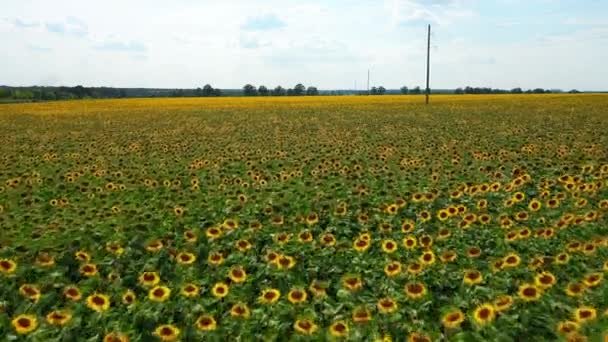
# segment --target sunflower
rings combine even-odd
[[[288,300],[293,304],[300,304],[306,302],[307,298],[307,294],[305,290],[300,288],[294,288],[289,291],[288,296]]]
[[[207,259],[209,264],[215,266],[221,265],[224,261],[224,258],[222,254],[220,253],[214,252],[209,254],[208,259]]]
[[[91,309],[100,313],[108,310],[110,306],[110,301],[109,297],[103,294],[95,293],[87,297],[87,306]]]
[[[568,320],[560,322],[559,322],[556,329],[558,333],[559,333],[566,336],[577,331],[580,327],[580,325],[576,322]]]
[[[496,313],[493,305],[485,303],[487,304],[482,304],[477,307],[476,308],[473,313],[473,318],[475,322],[479,325],[485,325],[491,322],[495,319]]]
[[[495,299],[493,303],[495,310],[499,313],[508,310],[512,305],[514,301],[512,296],[508,295],[501,295]]]
[[[567,264],[570,258],[569,254],[565,252],[561,252],[563,253],[558,254],[555,259],[555,263],[561,265]]]
[[[88,264],[83,264],[80,268],[80,274],[86,277],[91,277],[97,275],[98,271],[97,267],[95,264],[87,263]]]
[[[193,243],[197,241],[198,238],[196,234],[193,230],[188,230],[184,232],[183,236],[185,241],[189,243]]]
[[[512,242],[518,239],[519,237],[519,233],[516,231],[508,231],[505,236],[505,240],[508,242]]]
[[[239,225],[238,221],[234,219],[228,218],[229,219],[225,219],[221,226],[223,229],[230,230],[236,229],[240,226]]]
[[[319,222],[319,216],[315,213],[311,213],[306,216],[306,224],[311,225],[313,225]]]
[[[401,231],[406,234],[411,232],[414,230],[415,226],[415,222],[411,220],[407,219],[406,219],[402,222],[401,227]]]
[[[482,225],[486,225],[490,223],[491,221],[491,216],[487,214],[483,214],[478,217],[479,224],[480,222]]]
[[[217,227],[208,227],[205,233],[208,239],[213,241],[214,240],[215,240],[222,236],[223,233],[222,232],[221,228]]]
[[[533,301],[537,301],[541,296],[542,295],[542,291],[540,288],[533,284],[524,284],[519,287],[518,292],[519,297],[523,300],[527,302]]]
[[[468,285],[472,285],[479,284],[483,282],[483,278],[482,273],[476,270],[470,270],[465,272],[465,274],[463,278],[463,283],[467,284]]]
[[[349,328],[348,324],[344,321],[337,321],[333,323],[332,323],[329,329],[331,336],[336,337],[344,337],[348,336],[349,332]]]
[[[276,303],[279,299],[281,294],[279,290],[277,289],[265,289],[260,296],[259,299],[260,302],[266,304],[271,304]]]
[[[445,251],[445,252],[441,254],[440,259],[443,263],[449,263],[455,261],[457,257],[457,253],[453,251]]]
[[[441,221],[446,221],[450,216],[450,214],[447,209],[442,209],[437,212],[436,217]]]
[[[201,315],[196,321],[195,325],[198,330],[203,331],[211,331],[217,329],[217,323],[213,317],[214,316],[208,315]]]
[[[425,251],[418,259],[420,263],[427,266],[435,263],[435,254],[431,251]]]
[[[250,315],[250,310],[248,306],[246,304],[242,303],[237,303],[232,306],[230,313],[232,317],[243,318],[247,319]]]
[[[278,260],[278,265],[280,269],[287,269],[287,270],[291,269],[295,266],[296,262],[294,258],[290,256],[285,255],[281,255]]]
[[[549,288],[553,286],[556,282],[556,277],[552,274],[549,272],[545,271],[545,272],[540,273],[535,276],[535,285],[544,290]]]
[[[66,298],[73,301],[77,301],[81,299],[82,295],[80,290],[76,287],[70,286],[64,289],[63,293]]]
[[[412,282],[414,283],[410,283],[406,284],[404,289],[407,296],[412,299],[417,299],[421,298],[425,296],[427,292],[426,286],[422,283],[418,282]]]
[[[104,336],[103,342],[129,342],[129,338],[127,335],[117,332],[110,332]]]
[[[19,292],[20,294],[25,297],[33,301],[33,302],[37,302],[40,298],[41,294],[40,290],[37,286],[29,284],[25,284],[21,286],[20,285]]]
[[[471,258],[476,258],[480,256],[481,254],[481,249],[478,247],[472,247],[467,250],[467,256]]]
[[[398,211],[399,207],[397,204],[391,204],[386,207],[384,211],[386,211],[384,212],[391,215],[395,215]]]
[[[412,332],[408,337],[408,342],[431,342],[431,339],[427,336],[419,332]]]
[[[222,282],[220,282],[215,284],[212,288],[212,295],[217,298],[221,299],[228,295],[229,291],[229,286]]]
[[[497,272],[498,272],[503,268],[504,264],[504,259],[497,259],[492,262],[491,267],[492,271],[496,273]]]
[[[441,228],[438,232],[438,236],[437,239],[440,240],[444,240],[450,237],[451,235],[451,233],[449,229],[445,228]]]
[[[314,321],[307,319],[302,319],[300,320],[296,320],[296,321],[293,325],[294,330],[299,334],[306,335],[312,335],[318,330],[318,326],[314,323]]]
[[[334,246],[336,243],[336,239],[333,234],[329,233],[326,233],[322,235],[320,239],[321,244],[328,247],[330,246]]]
[[[450,329],[458,328],[465,319],[465,316],[462,311],[458,309],[454,309],[454,310],[449,311],[444,314],[441,320],[443,325],[447,328]]]
[[[596,248],[595,244],[591,243],[588,243],[584,244],[581,250],[585,255],[592,255],[595,253],[596,249]]]
[[[180,291],[181,294],[186,297],[191,298],[196,297],[200,294],[200,289],[197,285],[190,283],[183,285]]]
[[[146,245],[145,248],[148,252],[157,252],[161,250],[164,246],[161,240],[153,240]]]
[[[190,265],[195,262],[196,258],[196,257],[193,253],[185,252],[181,252],[177,254],[176,259],[179,264],[186,265]]]
[[[576,309],[574,313],[574,318],[576,322],[583,324],[589,322],[593,320],[597,317],[597,313],[595,308],[587,306],[583,306]]]
[[[168,287],[164,286],[156,286],[149,290],[148,297],[149,299],[156,302],[163,302],[167,300],[170,297],[171,291]]]
[[[46,315],[46,319],[49,324],[58,326],[62,326],[64,325],[71,320],[72,316],[70,312],[69,311],[61,310],[55,310]]]
[[[127,305],[131,305],[131,304],[135,303],[136,299],[136,295],[132,290],[128,290],[123,294],[122,298],[122,302]]]
[[[282,233],[276,234],[273,238],[275,242],[281,245],[283,245],[287,243],[291,239],[291,235],[283,232]]]
[[[36,264],[42,267],[50,267],[54,265],[55,265],[55,260],[53,257],[46,253],[42,253],[37,256],[36,260]],[[0,271],[1,273],[3,269],[2,260],[0,260]]]
[[[36,317],[32,315],[22,314],[15,317],[11,322],[11,323],[18,334],[27,334],[35,330],[38,325],[38,321]]]
[[[180,329],[179,329],[173,325],[167,324],[163,324],[165,325],[161,325],[156,328],[154,334],[162,341],[166,342],[175,341],[177,340],[180,333]]]
[[[433,240],[431,236],[427,234],[423,235],[419,238],[419,244],[424,248],[429,249],[433,244]]]
[[[379,312],[383,314],[393,313],[393,312],[397,310],[398,306],[396,302],[392,299],[387,297],[387,298],[380,299],[377,303],[377,307]]]
[[[528,205],[529,210],[533,211],[534,212],[538,211],[541,209],[542,205],[540,201],[536,199],[533,199]]]
[[[608,272],[608,260],[604,262],[603,266],[603,270],[604,272]]]
[[[361,278],[359,276],[350,275],[346,276],[342,279],[342,285],[347,289],[351,291],[355,291],[360,289],[363,285]]]
[[[385,266],[384,270],[385,274],[389,277],[393,277],[401,273],[402,268],[401,264],[397,261],[391,261]]]
[[[140,284],[147,287],[152,287],[157,285],[160,281],[160,277],[158,273],[156,272],[144,272],[140,275],[139,280]]]
[[[326,296],[327,295],[326,290],[328,286],[328,283],[315,280],[313,280],[313,281],[309,287],[309,291],[313,294],[314,297],[321,298]]]
[[[106,251],[107,251],[112,254],[117,256],[121,256],[124,252],[124,248],[120,246],[121,245],[116,242],[108,242],[106,245]]]
[[[75,253],[75,257],[77,261],[85,262],[89,262],[91,258],[91,257],[87,252],[80,250]]]
[[[431,220],[432,216],[430,212],[426,210],[422,210],[417,215],[419,220],[423,223],[428,221]]]
[[[370,243],[368,240],[360,239],[362,238],[357,238],[353,243],[353,247],[356,251],[361,252],[363,252],[370,248]]]
[[[416,247],[417,243],[417,241],[415,237],[411,236],[406,236],[408,237],[403,238],[403,246],[407,249],[413,249]]]
[[[229,270],[228,277],[235,283],[240,283],[244,282],[247,278],[247,274],[245,270],[240,266],[234,266]]]
[[[252,248],[252,244],[247,240],[241,239],[242,240],[238,240],[235,244],[235,246],[239,251],[244,252],[245,252]]]
[[[584,283],[572,283],[568,284],[565,291],[568,296],[573,297],[577,297],[579,296],[585,291],[585,287]]]
[[[354,309],[352,313],[352,318],[355,323],[366,323],[370,321],[372,317],[371,313],[366,306],[359,306]]]
[[[423,265],[417,262],[412,262],[414,263],[409,264],[407,269],[408,273],[415,275],[416,275],[422,272],[423,270]]]
[[[393,240],[390,239],[382,241],[382,248],[383,252],[391,254],[390,253],[396,252],[398,244]]]

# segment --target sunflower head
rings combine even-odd
[[[447,312],[443,315],[442,320],[442,324],[447,328],[451,329],[459,327],[461,323],[465,320],[465,316],[463,312],[458,309],[454,309]]]
[[[172,341],[176,341],[178,338],[180,334],[180,329],[179,329],[173,325],[167,324],[163,324],[165,325],[161,325],[156,328],[154,334],[162,341],[167,342]]]
[[[496,313],[493,305],[489,304],[482,304],[475,309],[473,313],[473,318],[475,322],[479,325],[485,325],[491,322],[495,319]]]
[[[30,333],[36,329],[38,325],[38,321],[35,316],[26,314],[22,314],[15,317],[11,322],[13,327],[18,334],[26,334]]]
[[[318,330],[318,326],[314,323],[314,321],[307,319],[302,319],[300,320],[296,320],[296,321],[293,326],[294,330],[299,334],[304,335],[312,335]]]
[[[217,327],[217,323],[213,316],[206,314],[199,316],[195,324],[196,328],[202,331],[211,331],[216,329]]]

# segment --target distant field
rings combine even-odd
[[[440,95],[424,106],[424,96],[207,98],[97,100],[0,105],[0,337],[37,341],[175,341],[321,341],[330,340],[369,341],[439,340],[462,341],[544,341],[580,337],[599,342],[608,329],[608,161],[608,95]]]

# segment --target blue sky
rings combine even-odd
[[[297,1],[287,0],[242,1],[146,0],[90,2],[21,0],[4,3],[0,17],[0,84],[17,85],[65,85],[188,88],[210,84],[223,88],[238,88],[245,84],[290,87],[299,82],[325,89],[363,88],[369,67],[372,85],[394,88],[424,84],[425,42],[426,24],[433,26],[431,57],[431,87],[450,88],[469,85],[474,86],[608,90],[608,0],[559,1],[555,0],[372,0]]]

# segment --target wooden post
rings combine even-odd
[[[428,27],[427,42],[427,57],[426,78],[426,95],[425,102],[428,106],[429,103],[430,87],[429,88],[430,67],[430,40],[431,26],[429,23]]]

